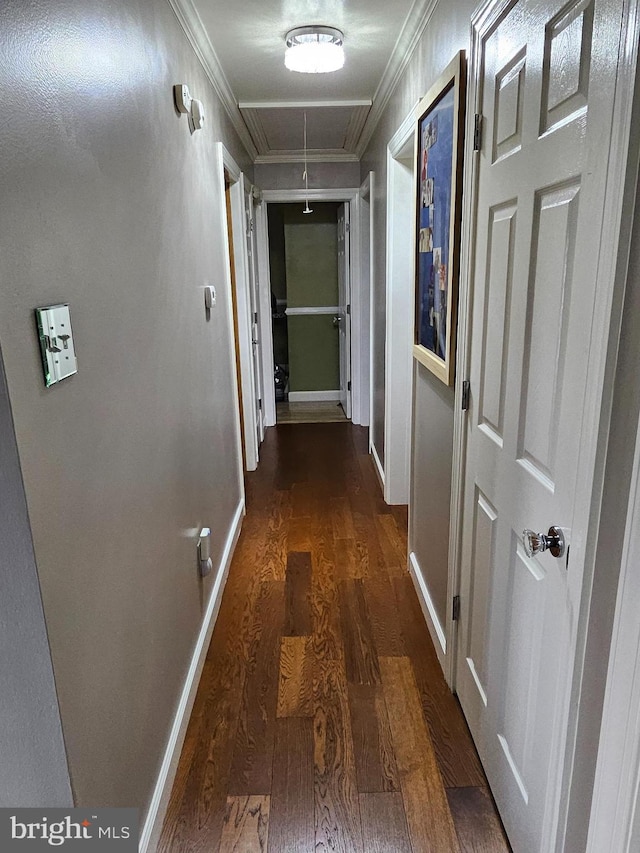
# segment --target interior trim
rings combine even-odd
[[[305,315],[320,315],[337,314],[340,310],[338,306],[313,306],[309,307],[301,307],[287,308],[285,312],[288,316]]]
[[[238,107],[237,101],[220,63],[201,19],[191,0],[167,0],[173,10],[192,47],[220,100],[249,156],[254,161],[258,153]]]
[[[341,396],[341,392],[338,388],[337,390],[317,391],[292,391],[288,392],[288,402],[292,403],[299,402],[328,402],[339,401]]]
[[[398,84],[400,78],[410,60],[421,37],[437,5],[438,0],[416,0],[397,41],[381,80],[374,95],[373,104],[358,143],[357,149],[358,159],[362,158],[394,90]]]
[[[231,523],[215,580],[183,687],[149,809],[143,825],[139,847],[140,853],[153,853],[159,840],[187,728],[197,691],[202,670],[219,610],[226,581],[234,551],[241,531],[242,521],[245,511],[244,499],[240,499]]]
[[[439,658],[441,654],[446,656],[447,648],[447,643],[445,631],[439,618],[415,553],[412,551],[409,555],[409,570],[414,582],[418,598],[422,609]]]

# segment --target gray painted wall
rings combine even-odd
[[[55,4],[4,0],[0,8],[2,55],[0,146],[0,332],[75,799],[79,805],[148,807],[212,583],[197,577],[195,536],[202,525],[211,525],[213,565],[217,565],[240,497],[236,461],[236,414],[231,392],[233,363],[224,278],[224,245],[215,142],[222,139],[251,179],[251,166],[166,0],[56,0]],[[33,318],[35,306],[69,301],[79,366],[79,373],[48,390],[44,387]],[[185,81],[206,106],[206,128],[192,135],[173,105],[172,84]],[[209,281],[218,287],[218,305],[206,321],[202,287]]]
[[[0,647],[2,651],[0,658],[0,807],[37,806],[64,807],[73,804],[55,686],[26,504],[2,358],[0,352]]]
[[[475,0],[460,0],[457,4],[439,2],[388,104],[361,163],[361,172],[363,179],[371,169],[375,172],[374,237],[375,254],[373,372],[373,435],[378,456],[383,460],[384,442],[384,401],[385,391],[384,354],[386,300],[385,287],[386,253],[386,155],[388,143],[409,113],[460,49],[469,50],[470,18],[476,4]],[[415,371],[415,398],[413,424],[412,501],[409,546],[415,553],[440,615],[444,620],[446,594],[453,429],[453,389],[448,389],[429,372],[420,368]]]
[[[356,188],[360,186],[360,163],[308,163],[308,181],[309,189],[347,188]],[[254,168],[254,176],[255,184],[263,190],[304,189],[304,181],[302,177],[304,167],[302,163],[288,163],[286,164],[256,164]]]

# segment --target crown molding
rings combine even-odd
[[[359,192],[359,188],[355,188],[295,189],[273,190],[262,190],[263,201],[270,203],[274,203],[304,201],[354,201],[357,197]]]
[[[330,162],[352,162],[357,160],[356,145],[370,109],[370,104],[366,103],[353,107],[349,107],[352,113],[346,131],[344,144],[341,148],[329,149],[309,149],[307,158],[309,162],[325,161]],[[256,108],[248,108],[240,105],[241,113],[257,149],[257,156],[255,162],[304,162],[304,149],[292,150],[270,150],[268,139],[261,118],[261,111]],[[268,108],[279,108],[272,106]]]
[[[362,106],[353,109],[352,113],[345,136],[344,147],[347,151],[356,153],[356,148],[371,108],[370,104],[369,106]]]
[[[269,144],[259,111],[253,108],[244,108],[240,104],[241,114],[246,124],[253,141],[257,149],[257,156],[266,155],[269,151]]]
[[[268,147],[257,115],[249,113],[265,108],[360,107],[350,123],[345,150],[331,150],[308,156],[308,162],[354,162],[362,158],[392,94],[414,51],[439,0],[415,0],[397,40],[373,99],[341,101],[270,102],[237,102],[200,17],[191,0],[167,0],[170,5],[205,71],[250,158],[257,163],[280,163],[303,162],[299,152],[268,152]],[[246,117],[241,113],[240,109],[246,110]]]
[[[238,107],[242,110],[247,110],[293,108],[297,109],[331,107],[369,107],[373,104],[371,99],[361,99],[357,100],[312,100],[296,102],[297,101],[268,101],[246,102],[239,102]]]
[[[196,9],[191,0],[168,0],[168,1],[222,104],[250,158],[254,160],[258,153],[250,134],[239,110],[235,96],[221,66],[202,21]]]
[[[358,160],[362,158],[392,94],[409,62],[418,43],[437,5],[438,0],[415,0],[403,27],[376,91],[373,100],[373,105],[369,113],[357,146],[357,152]]]
[[[339,149],[312,149],[307,152],[306,159],[307,163],[344,163],[359,162],[358,154]],[[304,150],[293,150],[279,151],[273,150],[268,153],[263,155],[258,155],[255,160],[255,164],[269,164],[298,163],[303,164],[305,161],[305,154]]]

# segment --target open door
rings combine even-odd
[[[566,4],[564,0],[499,0],[487,6],[477,21],[473,74],[482,131],[475,176],[471,322],[468,370],[471,392],[467,414],[457,690],[513,850],[541,853],[563,849],[561,803],[572,753],[572,692],[580,665],[581,613],[588,612],[591,531],[598,502],[598,436],[607,360],[607,334],[615,284],[616,231],[622,193],[616,193],[618,210],[608,203],[607,182],[620,169],[620,145],[612,135],[623,0],[595,0]]]
[[[351,317],[350,294],[350,227],[349,204],[341,204],[338,210],[338,312],[334,318],[334,324],[338,327],[339,341],[340,379],[340,402],[348,419],[352,417],[351,406]]]
[[[252,322],[250,268],[246,232],[246,200],[244,175],[222,144],[218,143],[220,171],[225,193],[223,200],[226,210],[226,231],[229,247],[230,282],[232,302],[235,352],[239,398],[239,411],[244,469],[251,472],[257,468],[259,447],[256,383],[257,376],[254,366],[252,338]]]
[[[257,445],[260,445],[264,439],[264,429],[263,395],[262,384],[263,378],[262,355],[262,338],[259,317],[259,287],[256,232],[254,217],[253,188],[245,183],[244,187],[245,195],[245,213],[248,268],[248,287],[252,354],[255,428]]]

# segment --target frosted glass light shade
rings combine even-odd
[[[287,33],[286,39],[285,66],[290,70],[305,73],[324,73],[336,71],[344,66],[343,34],[338,29],[327,27],[310,27],[298,28]]]

